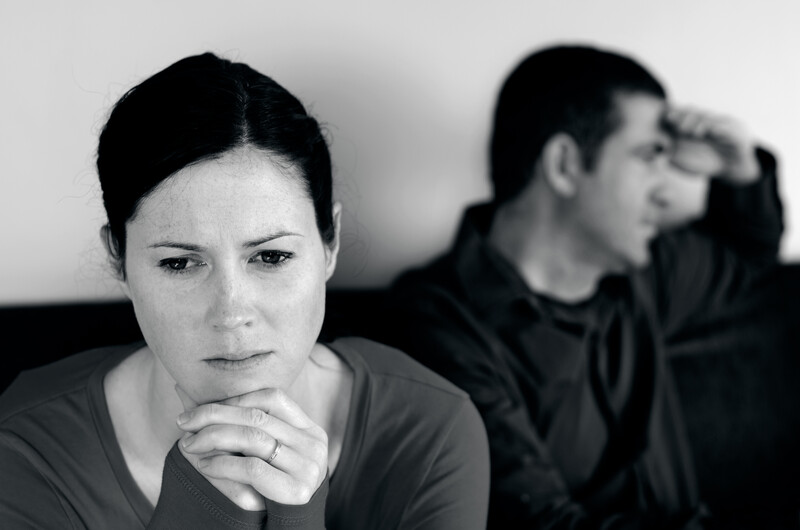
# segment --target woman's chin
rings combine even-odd
[[[253,372],[234,374],[224,374],[202,380],[192,380],[192,395],[196,397],[198,404],[215,402],[269,388],[284,388],[286,385],[276,381],[274,375]]]

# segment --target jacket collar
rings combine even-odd
[[[451,253],[457,278],[474,311],[490,321],[499,320],[503,312],[515,304],[527,303],[540,318],[564,320],[585,323],[585,309],[596,315],[609,301],[609,291],[623,289],[628,282],[626,277],[617,275],[606,277],[601,281],[596,294],[587,301],[576,304],[567,304],[536,293],[531,290],[512,264],[489,243],[488,234],[492,219],[493,209],[491,204],[485,203],[469,207],[465,212]]]
[[[473,206],[465,211],[452,252],[455,270],[459,281],[471,304],[479,312],[487,316],[522,300],[531,300],[535,302],[536,297],[512,265],[496,250],[489,244],[488,235],[493,213],[491,204],[486,203]]]

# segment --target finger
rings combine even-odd
[[[214,432],[220,429],[230,426],[232,434],[250,440],[254,443],[259,443],[276,439],[290,446],[303,453],[315,451],[317,445],[322,444],[326,449],[327,457],[327,436],[321,428],[299,429],[288,424],[280,419],[257,408],[241,407],[212,403],[199,406],[192,410],[184,413],[178,418],[186,420],[178,426],[187,432],[199,432],[210,429]]]
[[[681,138],[676,141],[670,161],[673,166],[685,173],[706,176],[713,175],[721,171],[724,166],[724,161],[717,150],[707,142],[694,139],[685,138]]]
[[[255,457],[244,457],[229,455],[217,455],[199,460],[197,467],[200,472],[210,477],[230,480],[238,483],[251,485],[260,493],[266,497],[282,504],[304,504],[308,502],[315,491],[324,478],[316,472],[311,476],[299,480]]]
[[[686,112],[680,119],[678,123],[678,128],[681,135],[691,136],[695,136],[695,131],[701,123],[703,119],[703,116],[695,112]]]
[[[259,409],[299,429],[308,429],[317,426],[296,403],[281,389],[270,388],[255,391],[226,399],[220,403],[242,407],[250,407]]]
[[[701,115],[696,118],[695,122],[691,126],[689,133],[696,138],[704,138],[707,134],[713,120]]]
[[[688,108],[673,108],[668,110],[665,114],[664,120],[669,128],[678,136],[701,137],[705,135],[709,126],[713,119],[708,113]]]
[[[749,138],[749,134],[743,125],[730,118],[721,118],[714,121],[708,129],[708,136],[714,140],[726,143],[746,143]]]
[[[682,120],[689,112],[688,110],[683,108],[677,107],[671,107],[664,113],[663,120],[669,127],[677,130]]]
[[[266,460],[271,457],[278,445],[276,438],[270,436],[262,430],[250,427],[234,425],[213,425],[200,430],[194,434],[182,438],[181,443],[184,450],[191,453],[200,454],[218,451],[233,453],[240,453],[250,456],[254,456]]]
[[[312,475],[308,468],[313,465],[319,469],[326,468],[327,458],[315,460],[319,455],[312,452],[307,456],[299,453],[292,446],[282,443],[264,433],[260,430],[237,426],[211,426],[183,439],[181,443],[184,451],[206,457],[218,454],[239,454],[258,458],[289,475],[302,477]]]

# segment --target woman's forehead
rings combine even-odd
[[[268,155],[250,149],[249,153],[233,151],[217,159],[204,161],[182,169],[161,183],[141,204],[131,224],[145,227],[152,232],[165,232],[186,237],[235,237],[253,238],[264,232],[303,232],[309,227],[315,227],[315,214],[312,202],[301,178],[291,174],[291,169],[279,167]]]

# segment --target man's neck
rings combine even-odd
[[[578,244],[565,223],[556,222],[547,207],[518,207],[507,205],[498,209],[488,234],[489,243],[506,259],[511,263],[532,291],[566,303],[578,303],[590,298],[597,290],[600,281],[607,271],[589,259],[582,245]]]

